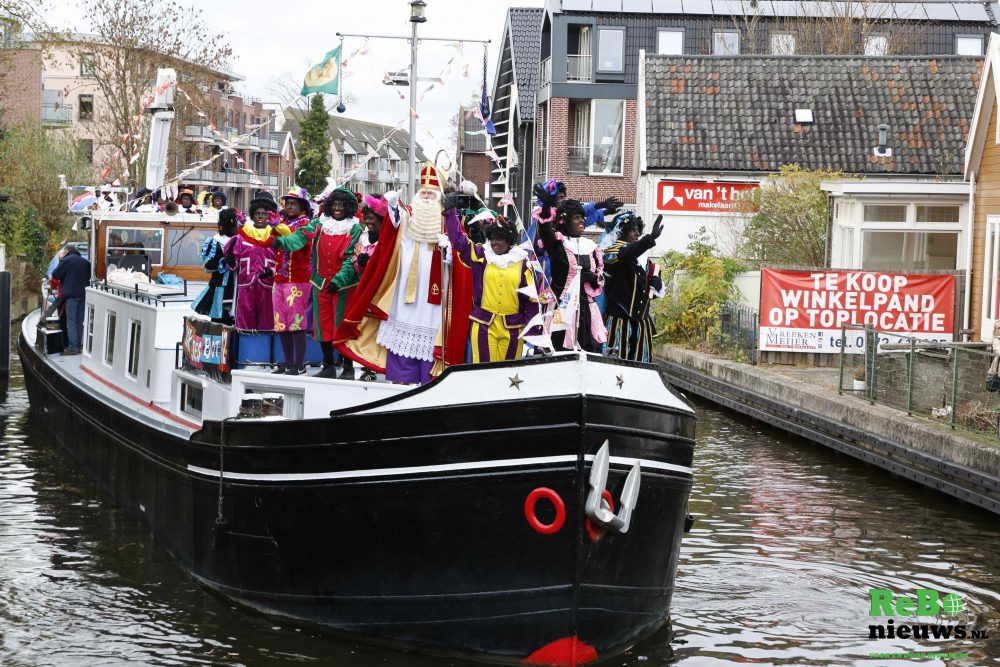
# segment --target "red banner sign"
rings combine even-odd
[[[841,329],[844,325],[870,326],[886,334],[905,335],[933,341],[952,341],[954,332],[955,280],[954,275],[923,275],[857,271],[799,271],[764,269],[761,274],[760,332],[760,350],[840,353]],[[850,353],[861,353],[864,348],[864,336],[857,330],[849,330],[845,347]]]
[[[714,182],[661,180],[657,183],[656,194],[656,212],[713,212],[717,213],[754,212],[756,208],[747,208],[748,202],[744,201],[744,193],[760,189],[759,183],[718,183]]]

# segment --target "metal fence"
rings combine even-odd
[[[868,327],[848,326],[842,328],[840,344],[839,394],[854,394],[874,405],[883,405],[939,421],[950,426],[1000,437],[1000,393],[987,389],[987,381],[994,358],[988,343],[931,342],[916,338],[891,334]],[[848,353],[864,347],[864,354]]]
[[[713,346],[718,348],[721,353],[741,361],[756,365],[758,360],[758,333],[759,315],[757,310],[744,304],[727,302],[722,304],[719,315],[719,334]]]

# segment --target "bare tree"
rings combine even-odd
[[[187,94],[176,96],[177,126],[196,114],[193,105],[211,115],[210,89],[220,80],[224,80],[232,52],[222,33],[213,33],[203,19],[201,10],[183,5],[174,0],[91,0],[81,5],[86,15],[87,35],[47,34],[42,42],[54,52],[67,53],[74,63],[86,61],[100,104],[95,108],[92,123],[96,151],[112,155],[113,174],[125,174],[133,184],[145,168],[148,122],[141,113],[154,89],[157,68],[170,66],[177,71],[178,83]]]
[[[282,109],[290,108],[300,111],[304,114],[308,113],[310,106],[309,98],[301,95],[302,82],[301,75],[297,76],[290,72],[286,72],[272,79],[269,84],[268,91],[274,100],[280,104]],[[327,113],[334,114],[341,98],[340,96],[324,95],[324,103]],[[360,99],[352,93],[345,93],[342,97],[344,104],[349,107],[356,106],[360,103]]]

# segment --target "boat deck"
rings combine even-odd
[[[193,421],[182,419],[171,413],[169,403],[144,401],[82,366],[83,355],[64,356],[59,354],[45,355],[52,369],[74,382],[83,386],[104,397],[124,413],[186,438],[201,429],[201,425]],[[39,310],[27,315],[22,324],[22,332],[29,346],[35,347],[37,338],[37,325],[41,314]]]

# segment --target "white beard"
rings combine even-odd
[[[412,213],[410,217],[407,232],[409,236],[418,241],[437,244],[438,236],[441,232],[442,216],[440,197],[432,200],[417,198],[412,202]]]

